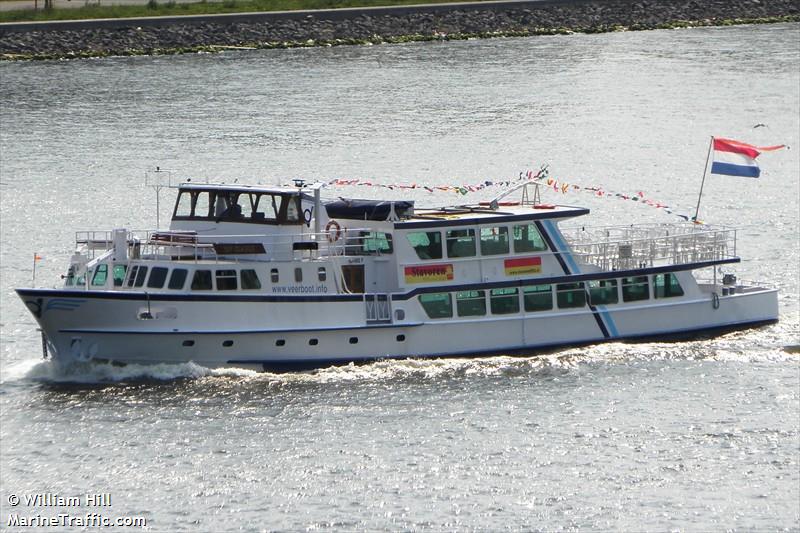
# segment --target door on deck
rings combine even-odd
[[[365,286],[364,265],[342,265],[342,276],[346,290],[351,293],[364,293]]]

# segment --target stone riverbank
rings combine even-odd
[[[753,23],[800,21],[800,2],[795,0],[557,0],[553,1],[506,2],[388,8],[377,8],[281,13],[238,14],[230,16],[174,17],[139,19],[22,25],[0,25],[0,55],[4,59],[42,59],[197,52],[242,48],[275,48],[478,38],[487,37],[541,35],[578,32],[589,33],[613,31]]]

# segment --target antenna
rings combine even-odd
[[[156,229],[160,229],[160,192],[163,187],[172,187],[171,182],[171,171],[165,170],[157,166],[155,170],[145,171],[145,185],[153,188],[156,193],[156,216],[157,220]]]

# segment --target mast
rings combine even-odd
[[[710,140],[709,147],[705,164],[704,171],[701,183],[701,186],[698,198],[695,215],[694,215],[693,220],[696,224],[698,222],[698,218],[699,210],[703,189],[708,167],[708,163],[710,159],[710,156],[714,140],[713,135]]]

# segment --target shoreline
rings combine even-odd
[[[325,46],[360,45],[572,34],[794,22],[800,22],[800,7],[794,0],[778,0],[765,5],[756,0],[732,0],[724,5],[707,5],[685,0],[617,0],[605,2],[576,0],[572,2],[446,4],[405,7],[400,9],[380,8],[252,14],[248,17],[205,16],[192,21],[170,16],[168,20],[140,19],[79,21],[80,29],[41,29],[45,23],[38,23],[29,30],[0,26],[0,60],[42,60],[219,52],[234,50],[279,49]],[[760,16],[740,16],[748,13]],[[113,27],[103,27],[113,21]]]

